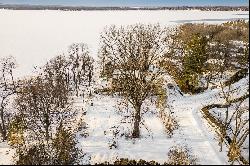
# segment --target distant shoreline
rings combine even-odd
[[[192,10],[211,11],[249,11],[249,6],[185,6],[165,7],[114,7],[101,7],[81,6],[69,6],[49,5],[26,5],[4,4],[0,4],[0,9],[19,10],[55,10],[72,11],[76,11],[102,10],[100,11],[105,10]]]

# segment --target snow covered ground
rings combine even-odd
[[[41,11],[17,11],[0,9],[0,57],[12,55],[17,58],[19,65],[19,69],[17,75],[25,75],[30,74],[34,66],[43,64],[48,60],[64,51],[73,43],[80,42],[87,43],[93,57],[97,57],[97,53],[99,41],[99,36],[105,26],[114,25],[125,25],[139,23],[159,23],[162,25],[174,25],[187,22],[195,22],[220,23],[237,19],[249,19],[249,15],[248,12],[240,11],[200,11],[196,10],[186,11],[107,11],[51,11],[47,10]]]
[[[13,149],[11,149],[9,145],[5,142],[6,143],[0,143],[0,165],[12,165],[14,163],[13,158],[13,156],[15,152]]]
[[[164,130],[161,120],[158,116],[156,108],[149,106],[151,112],[144,114],[145,125],[149,128],[150,133],[142,126],[142,138],[136,141],[122,137],[114,138],[113,137],[112,131],[117,131],[113,127],[120,124],[123,127],[118,128],[125,132],[127,126],[120,123],[122,119],[122,115],[117,112],[117,106],[119,103],[119,98],[110,96],[96,95],[91,99],[93,106],[89,106],[86,108],[87,114],[84,119],[87,124],[87,131],[89,134],[88,138],[80,137],[79,141],[79,145],[87,154],[87,156],[83,162],[85,164],[93,164],[107,161],[111,162],[118,158],[143,159],[148,161],[153,160],[163,163],[167,161],[167,153],[172,146],[178,145],[187,146],[198,159],[198,164],[223,165],[228,164],[227,150],[224,146],[223,152],[219,152],[218,138],[216,136],[214,129],[210,127],[205,119],[204,120],[200,111],[203,107],[212,103],[223,103],[224,101],[221,97],[219,89],[212,89],[198,95],[190,96],[181,96],[177,90],[169,90],[169,103],[179,123],[180,127],[174,134],[172,138],[168,138]],[[245,78],[232,86],[238,90],[232,95],[236,98],[248,92],[248,88],[249,77]],[[110,149],[109,145],[115,140],[117,143],[118,148]]]
[[[174,108],[180,124],[179,132],[178,130],[171,139],[167,137],[160,119],[155,115],[145,118],[146,125],[151,131],[151,137],[146,136],[147,132],[145,130],[143,134],[144,137],[137,141],[122,139],[122,138],[118,140],[118,149],[110,149],[108,145],[111,139],[109,136],[104,135],[104,131],[109,130],[111,127],[120,123],[120,116],[116,114],[115,108],[116,100],[109,97],[97,96],[93,101],[94,106],[88,109],[87,114],[86,121],[88,125],[89,137],[81,139],[80,142],[83,150],[93,157],[91,159],[91,164],[107,161],[111,162],[117,158],[143,159],[148,161],[153,160],[163,163],[167,161],[167,154],[171,146],[180,145],[187,146],[198,159],[198,164],[218,164],[222,165],[227,164],[227,158],[225,153],[219,153],[219,148],[217,142],[214,138],[213,132],[209,131],[206,125],[204,125],[199,114],[199,109],[201,105],[200,101],[194,105],[189,99],[191,97],[184,97],[173,103]]]

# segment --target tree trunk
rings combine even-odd
[[[140,110],[141,106],[135,106],[135,111],[136,111],[134,119],[134,125],[133,129],[132,138],[139,138],[140,136],[140,123],[141,119]]]
[[[46,141],[48,142],[50,137],[49,134],[49,129],[50,125],[49,116],[48,114],[45,114],[45,125],[44,123],[45,127],[44,125],[45,129],[45,133]]]
[[[92,72],[91,74],[92,70],[91,72],[92,69],[90,67],[89,71],[90,69],[88,76],[89,87],[90,87],[92,78]]]
[[[1,122],[1,126],[0,124],[1,129],[2,139],[4,142],[7,138],[7,134],[6,127],[4,122],[4,118],[3,109],[2,107],[0,110]]]
[[[205,81],[207,81],[206,84],[206,89],[208,89],[211,78],[210,77],[212,76],[208,76],[207,80]]]

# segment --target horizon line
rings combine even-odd
[[[99,7],[126,7],[131,8],[135,7],[144,8],[151,8],[168,7],[249,7],[249,5],[174,5],[170,6],[166,5],[154,5],[156,6],[150,5],[146,6],[136,5],[132,6],[128,5],[108,5],[110,6],[99,5],[95,6],[91,5],[85,5],[87,6],[81,5],[69,5],[49,4],[22,4],[18,3],[12,4],[0,3],[0,5],[18,6],[44,6],[61,7],[94,7],[98,8]]]

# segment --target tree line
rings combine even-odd
[[[99,10],[103,11],[110,10],[122,10],[120,11],[129,10],[192,10],[211,11],[249,11],[249,7],[247,6],[179,6],[173,7],[175,6],[169,7],[165,6],[161,7],[125,7],[127,6],[121,7],[117,6],[111,7],[101,7],[81,6],[68,6],[48,5],[31,5],[11,4],[1,4],[0,2],[0,8],[6,9],[17,10],[54,10],[73,11],[92,10]]]

